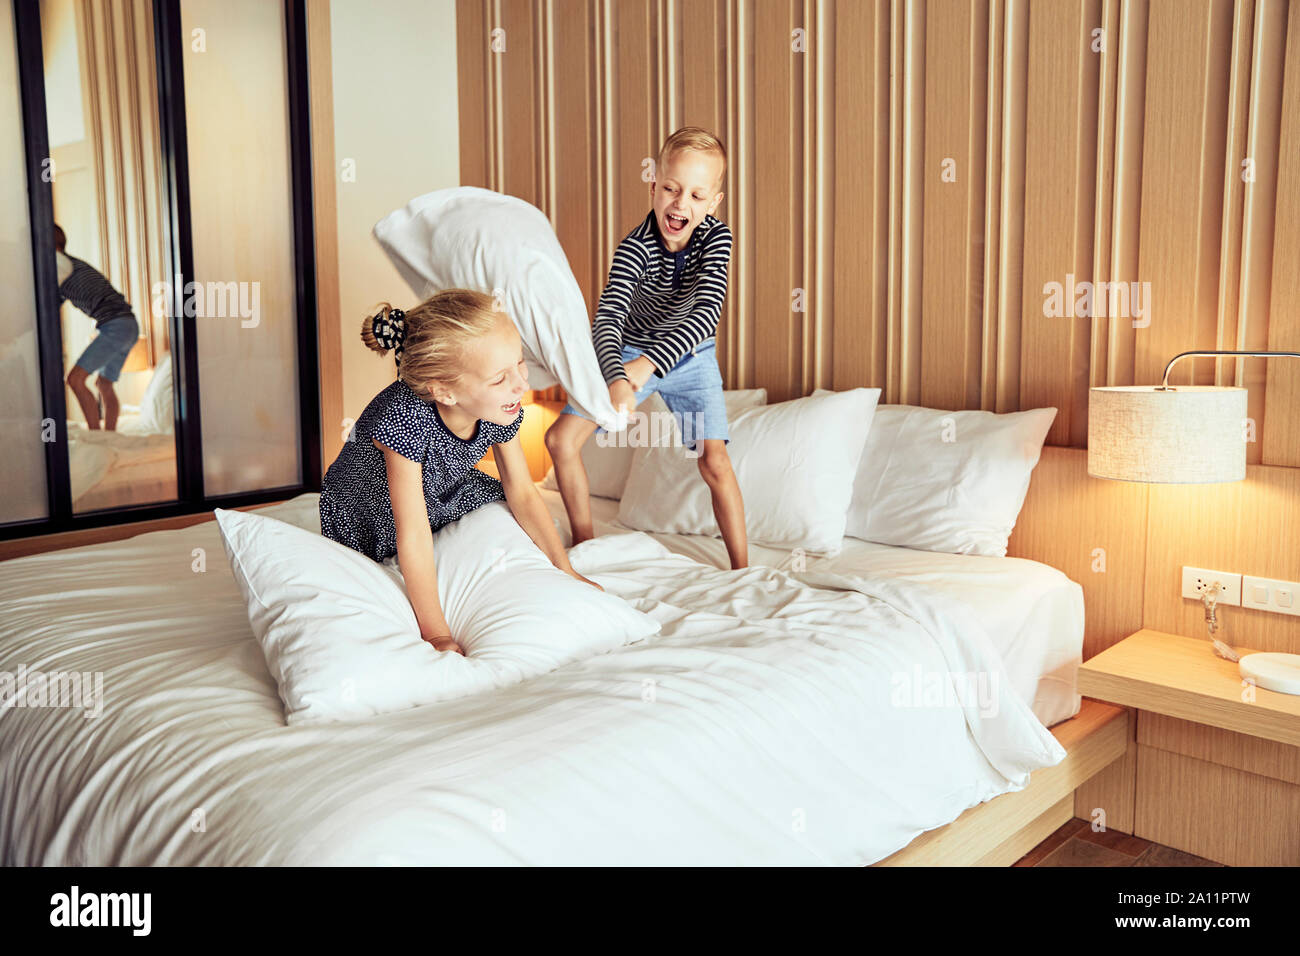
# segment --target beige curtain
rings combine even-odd
[[[165,253],[167,232],[164,214],[152,5],[148,0],[75,0],[88,139],[93,172],[100,261],[93,263],[131,303],[141,326],[149,366],[154,366],[169,349],[166,317],[152,315],[153,285],[168,280]]]

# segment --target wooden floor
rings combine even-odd
[[[1072,867],[1218,867],[1222,864],[1117,831],[1093,832],[1088,821],[1074,817],[1017,862],[1015,866]]]

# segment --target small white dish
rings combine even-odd
[[[1300,695],[1300,654],[1266,652],[1249,654],[1239,660],[1239,669],[1242,677],[1252,680],[1258,687],[1289,695]]]

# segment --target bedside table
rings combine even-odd
[[[1123,772],[1086,798],[1094,802],[1084,808],[1131,805],[1133,835],[1231,866],[1300,866],[1300,698],[1246,685],[1236,663],[1217,657],[1208,638],[1190,638],[1144,628],[1081,664],[1076,685],[1081,695],[1134,709],[1136,733]],[[1242,656],[1251,651],[1237,647]]]
[[[1244,699],[1249,688],[1240,675],[1238,664],[1216,656],[1208,638],[1189,638],[1143,628],[1082,664],[1078,672],[1078,690],[1080,695],[1295,746],[1300,746],[1300,696],[1282,694],[1253,687],[1254,701]],[[1235,648],[1242,657],[1253,652],[1247,649]]]

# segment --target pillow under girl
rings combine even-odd
[[[399,379],[379,393],[362,412],[342,450],[324,476],[320,498],[321,531],[327,537],[381,562],[396,555],[422,636],[438,650],[464,653],[450,632],[438,594],[432,533],[488,502],[505,500],[521,527],[558,569],[599,588],[573,569],[552,520],[533,483],[517,434],[523,421],[522,396],[529,389],[520,336],[507,314],[494,310],[491,296],[468,290],[446,290],[406,313],[384,305],[378,314],[364,318],[360,337],[367,347],[382,354],[394,349]],[[491,447],[501,480],[474,468]]]

